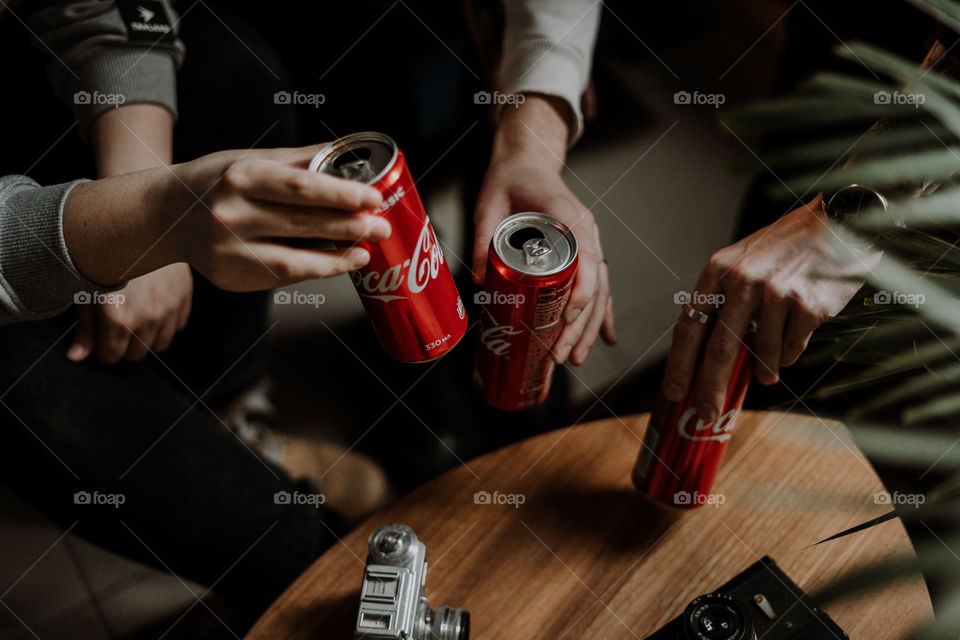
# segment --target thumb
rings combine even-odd
[[[95,305],[91,304],[76,306],[77,326],[74,335],[73,342],[69,348],[66,355],[68,359],[74,362],[81,362],[91,354],[94,348],[96,331]]]
[[[491,194],[487,188],[478,200],[474,216],[475,227],[472,260],[473,280],[475,284],[483,284],[485,277],[485,273],[490,243],[495,229],[500,222],[510,214],[510,203],[505,194]]]

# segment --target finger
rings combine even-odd
[[[600,262],[596,254],[588,252],[584,252],[580,259],[573,290],[571,294],[570,301],[564,314],[564,321],[569,325],[573,324],[593,300],[595,296]]]
[[[684,308],[673,327],[671,344],[662,386],[662,392],[667,399],[674,402],[682,401],[690,391],[697,366],[701,359],[703,344],[710,332],[712,325],[699,322],[687,316]],[[720,290],[719,274],[723,271],[712,259],[700,273],[693,292],[704,295],[703,301],[710,299],[719,300]],[[698,302],[691,297],[689,299],[695,309],[711,316],[717,315],[718,306]]]
[[[356,211],[374,209],[382,204],[382,196],[378,190],[366,184],[304,169],[260,158],[238,160],[225,173],[224,182],[251,198],[292,205],[319,207],[350,211]]]
[[[605,319],[609,305],[609,295],[606,264],[601,262],[599,266],[599,290],[582,334],[573,350],[571,357],[571,362],[576,365],[584,364],[592,347],[595,343]]]
[[[782,345],[784,337],[784,326],[786,322],[788,309],[783,297],[777,293],[774,287],[769,284],[764,289],[762,306],[760,311],[756,335],[754,341],[754,351],[756,355],[756,361],[755,370],[757,379],[761,384],[768,385],[775,384],[779,379],[779,371]]]
[[[784,335],[783,345],[780,362],[780,366],[787,367],[793,365],[799,358],[805,350],[814,331],[819,327],[823,320],[813,313],[801,307],[795,307],[789,314]]]
[[[177,324],[177,331],[181,331],[185,329],[188,323],[191,311],[192,311],[192,296],[188,296],[179,312]]]
[[[171,346],[178,329],[177,318],[172,315],[159,329],[153,342],[152,351],[155,353],[163,353]]]
[[[262,236],[288,238],[321,238],[354,242],[365,241],[375,242],[388,238],[392,232],[389,220],[379,216],[360,213],[351,213],[330,209],[308,209],[301,207],[264,203],[257,206],[257,222],[252,231]]]
[[[755,315],[760,301],[750,288],[737,290],[727,298],[718,316],[717,321],[705,345],[696,400],[697,414],[706,422],[716,420],[724,403],[729,382],[738,353],[743,346],[743,339],[750,321]]]
[[[607,299],[607,308],[604,317],[601,334],[604,340],[608,345],[612,345],[616,344],[618,340],[614,324],[613,298],[610,295]]]
[[[155,342],[159,329],[159,325],[151,325],[142,328],[136,332],[131,332],[130,337],[126,351],[124,355],[124,359],[131,362],[140,362],[148,355]]]
[[[333,277],[361,268],[369,262],[370,254],[366,249],[356,246],[332,250],[323,250],[295,249],[275,244],[266,244],[263,243],[249,246],[260,260],[269,267],[278,281],[276,286],[282,286],[309,279]]]
[[[86,359],[93,351],[95,346],[96,326],[96,314],[94,305],[76,305],[77,324],[73,341],[66,354],[67,358],[74,362],[80,362]]]
[[[482,284],[485,278],[485,274],[490,245],[494,231],[499,223],[510,214],[510,207],[508,198],[499,189],[485,186],[478,200],[474,215],[475,228],[472,261],[473,280],[475,284]]]
[[[579,340],[583,333],[593,307],[592,300],[583,314],[582,312],[573,324],[566,325],[555,343],[553,351],[554,358],[557,364],[562,364],[569,355],[573,347]]]
[[[99,315],[99,322],[96,352],[99,360],[106,364],[113,364],[119,361],[127,351],[131,336],[130,331],[121,323],[101,313]]]

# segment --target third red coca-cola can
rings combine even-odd
[[[658,502],[674,507],[687,508],[723,502],[711,492],[714,480],[741,409],[754,369],[753,358],[746,343],[738,352],[719,418],[705,423],[697,414],[694,402],[700,383],[702,365],[698,367],[693,386],[685,399],[679,402],[670,402],[660,393],[657,398],[633,473],[633,481],[637,488]]]
[[[577,243],[573,233],[564,225],[546,214],[529,212],[512,215],[498,225],[491,241],[483,290],[475,296],[481,310],[473,376],[474,387],[485,401],[499,408],[513,411],[527,409],[543,402],[548,396],[554,365],[550,352],[564,326],[562,316],[569,300],[578,263]]]
[[[364,182],[377,188],[384,197],[379,210],[365,212],[385,217],[392,225],[392,234],[387,240],[355,243],[370,253],[370,263],[350,275],[374,328],[387,354],[402,362],[421,362],[434,359],[448,352],[460,341],[467,328],[466,312],[433,229],[417,192],[403,153],[392,139],[382,133],[362,132],[341,138],[323,148],[311,161],[310,170]],[[339,247],[350,246],[348,242],[337,242]]]

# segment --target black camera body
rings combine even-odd
[[[768,557],[764,557],[715,591],[698,597],[689,604],[683,613],[646,639],[649,640],[783,640],[848,640],[848,635],[824,612],[815,607],[805,593]]]

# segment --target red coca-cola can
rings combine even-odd
[[[499,224],[492,237],[483,289],[474,296],[481,309],[473,375],[473,386],[485,401],[498,408],[514,411],[526,409],[542,403],[548,397],[554,366],[550,352],[564,326],[562,316],[569,300],[578,263],[577,243],[573,233],[564,225],[547,214],[528,212],[511,215]]]
[[[388,239],[378,242],[358,242],[371,256],[368,265],[349,274],[386,353],[396,360],[413,363],[432,360],[448,352],[460,341],[467,329],[466,311],[414,183],[403,153],[389,136],[375,132],[361,132],[341,138],[323,148],[311,161],[309,169],[373,185],[383,195],[383,203],[378,209],[364,213],[385,217],[392,225],[392,234]],[[337,247],[350,247],[350,242],[337,242]]]
[[[670,402],[660,393],[657,398],[633,473],[634,484],[639,490],[660,503],[675,507],[690,508],[708,504],[719,504],[723,501],[711,492],[714,480],[738,417],[753,373],[755,363],[746,343],[738,352],[719,418],[706,423],[696,414],[695,399],[700,384],[702,367],[698,366],[693,386],[685,399],[679,402]]]

